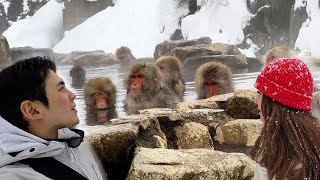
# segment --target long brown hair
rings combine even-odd
[[[268,179],[271,180],[274,176],[276,180],[288,178],[299,164],[303,165],[299,173],[300,179],[307,178],[314,179],[320,175],[320,127],[319,120],[312,115],[310,111],[303,111],[292,108],[279,103],[264,95],[261,102],[261,109],[264,120],[264,125],[262,129],[261,134],[251,151],[251,157],[255,160],[262,166],[266,168],[268,173]]]

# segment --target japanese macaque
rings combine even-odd
[[[297,57],[297,53],[295,51],[288,47],[284,45],[282,46],[278,46],[271,49],[267,52],[264,58],[264,61],[265,65],[266,65],[277,60],[281,58],[293,58]]]
[[[126,110],[128,114],[136,113],[141,109],[161,107],[172,107],[178,103],[178,97],[166,86],[162,84],[160,74],[157,68],[154,64],[144,63],[139,63],[132,65],[132,66],[125,80],[124,85],[127,91],[127,94],[124,102]]]
[[[234,85],[232,77],[232,74],[229,68],[225,65],[221,63],[213,62],[208,62],[199,67],[196,73],[195,80],[195,86],[198,98],[199,99],[205,99],[214,96],[227,93],[234,92]]]
[[[161,78],[164,84],[168,86],[168,88],[172,90],[178,97],[182,98],[184,94],[185,88],[185,82],[182,76],[182,65],[179,59],[178,59],[174,56],[161,56],[155,63],[158,68],[159,68],[161,76]]]
[[[125,46],[121,46],[121,47],[117,49],[115,55],[116,53],[116,56],[120,63],[120,65],[124,66],[128,66],[133,64],[136,60],[136,59],[132,54],[130,48],[129,48]]]
[[[82,86],[84,84],[85,80],[86,72],[84,68],[80,65],[76,64],[74,64],[69,73],[72,79],[72,85],[77,86]]]
[[[108,78],[104,77],[98,77],[96,78],[91,79],[85,84],[84,91],[84,96],[85,102],[88,108],[91,109],[99,109],[97,110],[106,109],[110,109],[115,108],[116,102],[116,90],[115,86],[112,81]]]

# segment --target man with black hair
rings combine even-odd
[[[20,61],[4,69],[0,73],[0,169],[0,179],[20,180],[25,179],[39,180],[50,179],[106,179],[105,174],[94,158],[89,148],[82,140],[84,135],[83,131],[72,128],[79,123],[74,100],[76,96],[66,87],[64,82],[56,73],[56,64],[47,57],[35,57]]]

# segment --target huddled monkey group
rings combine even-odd
[[[140,63],[132,54],[130,49],[126,46],[122,46],[116,50],[116,56],[121,66],[126,69],[126,73],[123,85],[126,92],[126,96],[124,100],[124,108],[128,114],[136,113],[142,109],[162,107],[167,107],[174,108],[177,103],[183,101],[185,86],[185,82],[183,76],[183,65],[177,57],[173,56],[162,56],[153,63]],[[228,66],[221,63],[213,62],[208,62],[198,68],[195,75],[194,81],[197,99],[205,99],[214,96],[234,92],[235,90],[231,72]],[[98,111],[101,110],[114,110],[116,107],[116,88],[111,79],[104,77],[97,77],[88,80],[84,85],[84,100],[88,110]],[[283,57],[290,57],[295,56],[294,51],[285,46],[280,46],[269,50],[265,57],[264,62],[266,64]],[[85,82],[85,71],[83,67],[79,65],[74,65],[70,71],[70,75],[73,82]]]

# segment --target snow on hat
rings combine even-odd
[[[280,103],[293,108],[300,110],[311,110],[313,87],[313,79],[310,71],[306,64],[299,59],[281,59],[267,65],[261,73],[259,74],[255,83],[255,87],[262,93]]]

